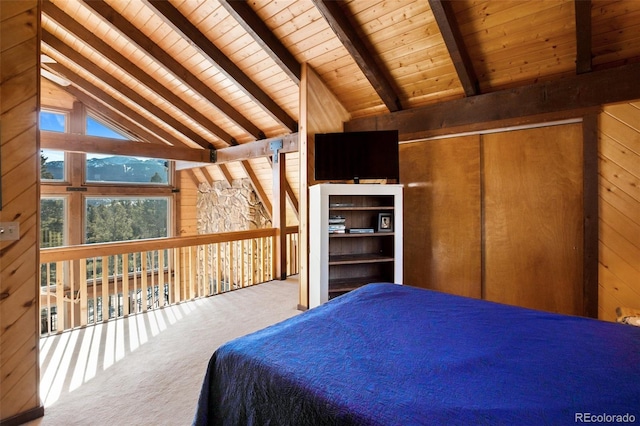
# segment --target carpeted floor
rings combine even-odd
[[[297,276],[284,281],[275,281],[180,305],[48,338],[41,340],[41,394],[45,407],[45,416],[27,425],[190,425],[193,417],[201,384],[209,358],[216,348],[227,341],[262,328],[298,314],[298,285]]]

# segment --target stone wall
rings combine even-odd
[[[216,181],[211,185],[207,183],[201,183],[198,189],[197,206],[197,221],[199,234],[226,232],[259,229],[273,226],[266,210],[258,198],[249,179],[236,179],[230,185],[225,181]]]

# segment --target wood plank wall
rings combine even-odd
[[[177,199],[175,204],[177,210],[174,219],[176,223],[177,230],[175,235],[178,237],[198,235],[197,216],[197,205],[198,183],[191,169],[178,171],[176,174],[176,186],[181,190],[177,195]]]
[[[299,172],[301,177],[299,184],[299,241],[300,257],[299,280],[300,289],[299,296],[299,308],[303,309],[309,307],[308,296],[308,226],[308,186],[315,184],[313,167],[314,139],[315,133],[344,131],[343,124],[351,118],[347,111],[327,86],[323,82],[315,71],[307,64],[302,65],[302,78],[300,83],[299,154]]]
[[[37,137],[37,114],[39,106],[39,13],[37,0],[4,1],[0,2],[0,65],[1,75],[0,98],[1,130],[0,139],[2,204],[0,222],[19,222],[20,238],[16,241],[3,241],[0,245],[0,420],[1,424],[18,424],[43,415],[39,392],[38,340],[39,316],[37,303],[39,259],[38,241],[39,171],[39,149]]]
[[[640,309],[640,100],[636,102],[605,106],[599,118],[599,298],[598,315],[600,319],[615,320],[616,316],[615,309],[620,306]]]

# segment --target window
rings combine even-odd
[[[169,197],[132,197],[108,198],[88,197],[86,201],[86,222],[85,243],[98,243],[167,237],[169,228]]]
[[[67,114],[59,112],[47,111],[40,111],[39,118],[39,126],[41,130],[60,132],[66,132]]]
[[[64,152],[60,151],[42,149],[41,152],[40,164],[41,168],[41,179],[49,181],[65,181],[65,157]]]
[[[95,183],[99,182],[141,184],[153,184],[168,185],[168,172],[167,161],[162,159],[151,159],[139,157],[117,156],[113,156],[97,154],[86,154],[86,181]]]
[[[92,136],[96,136],[109,138],[116,139],[127,140],[131,138],[129,138],[115,129],[103,123],[97,119],[87,115],[86,120],[86,134]]]
[[[40,220],[41,225],[40,228],[41,232],[40,247],[43,248],[57,247],[65,245],[65,239],[64,230],[67,228],[64,226],[65,220],[65,199],[60,196],[55,198],[41,198],[41,205]]]

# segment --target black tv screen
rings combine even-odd
[[[366,179],[385,179],[399,182],[398,130],[372,131],[337,133],[320,133],[315,135],[315,179],[319,181],[342,181]]]

